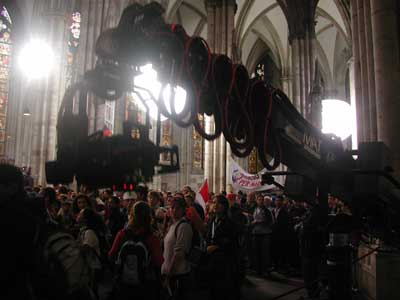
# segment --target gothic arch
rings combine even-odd
[[[243,62],[248,65],[249,58],[245,53],[251,53],[251,49],[246,51],[245,47],[253,49],[254,44],[258,38],[262,40],[274,54],[275,63],[282,68],[287,68],[288,63],[286,59],[287,55],[287,24],[282,11],[281,12],[279,5],[275,2],[270,5],[258,13],[251,22],[239,21],[243,24],[248,24],[244,30],[244,25],[239,25],[243,27],[237,28],[238,33],[237,37],[239,44],[239,50],[242,55],[241,57]],[[277,20],[270,20],[272,16],[276,18],[277,14],[272,14],[272,10],[280,9],[281,14],[280,20],[284,20],[282,24],[273,23]],[[252,38],[251,35],[255,35],[256,39]],[[244,14],[241,18],[245,18],[246,14]],[[245,7],[243,9],[249,10],[249,8]],[[280,28],[275,27],[279,24]]]
[[[328,13],[324,10],[318,7],[317,6],[316,13],[316,17],[321,16],[329,20],[332,23],[329,25],[333,25],[337,30],[343,36],[346,41],[346,42],[348,45],[350,44],[349,39],[349,35],[346,34],[346,33],[334,18]]]
[[[352,34],[351,25],[350,6],[350,2],[347,0],[334,0],[337,7],[345,25],[347,34],[350,38]]]
[[[170,1],[167,9],[165,18],[166,22],[174,23],[173,22],[181,24],[185,29],[189,35],[201,36],[206,39],[205,32],[207,25],[207,15],[205,7],[203,1],[187,0],[177,0],[175,1]]]
[[[168,4],[168,7],[166,13],[165,19],[167,22],[171,22],[175,15],[176,15],[179,8],[183,2],[185,0],[170,0]]]
[[[245,63],[246,68],[251,72],[254,70],[255,66],[257,63],[265,53],[268,49],[269,55],[274,62],[277,67],[282,70],[282,62],[279,55],[274,51],[274,45],[268,40],[264,38],[262,34],[255,30],[253,30],[254,33],[257,37],[258,38],[256,42],[255,42]]]

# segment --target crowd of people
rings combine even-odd
[[[210,201],[203,207],[195,201],[196,194],[189,185],[178,191],[172,192],[148,191],[145,185],[138,185],[134,191],[120,192],[109,190],[90,190],[83,186],[78,193],[65,186],[43,187],[26,186],[19,170],[12,166],[0,165],[1,216],[3,224],[4,237],[13,240],[18,236],[23,236],[4,253],[12,258],[6,264],[9,270],[8,276],[1,278],[8,282],[9,292],[20,293],[23,299],[53,299],[54,294],[50,291],[62,281],[69,295],[75,295],[73,299],[100,299],[99,287],[106,280],[112,280],[113,287],[108,299],[140,299],[189,299],[197,290],[206,291],[208,299],[241,299],[240,287],[246,274],[252,272],[256,276],[270,276],[273,271],[289,274],[299,272],[301,268],[299,235],[302,222],[308,211],[307,203],[291,201],[283,196],[258,193],[228,193],[210,194]],[[46,281],[31,271],[46,267],[38,273],[44,277],[65,273],[53,287],[48,283],[56,280]],[[40,284],[46,285],[47,295],[36,297],[32,295]],[[331,211],[336,209],[337,200],[330,198]],[[44,251],[38,260],[36,253],[38,248]],[[37,224],[46,229],[38,231]],[[25,275],[20,269],[27,270]],[[75,254],[78,258],[72,260]],[[59,293],[58,299],[63,299]]]

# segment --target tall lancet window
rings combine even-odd
[[[77,66],[77,57],[78,49],[80,41],[81,27],[81,15],[79,11],[75,10],[71,15],[69,31],[68,49],[67,54],[67,77],[66,75],[67,86],[74,82],[76,80]]]
[[[196,131],[194,127],[192,129],[192,169],[193,173],[200,173],[203,171],[204,165],[204,140],[200,134]],[[200,118],[201,125],[204,127],[205,124],[203,116],[199,116]]]
[[[112,133],[114,133],[114,127],[115,109],[115,105],[116,101],[105,101],[105,111],[104,124],[107,129]]]
[[[8,101],[9,81],[10,62],[12,47],[11,38],[11,34],[12,22],[8,12],[5,6],[1,6],[0,17],[0,159],[4,159],[5,151],[6,135],[6,131],[7,105]]]

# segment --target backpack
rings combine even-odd
[[[138,286],[145,283],[148,278],[149,269],[150,263],[150,256],[143,236],[135,236],[129,233],[128,234],[129,230],[125,230],[125,232],[128,236],[126,241],[122,245],[120,250],[118,256],[116,263],[118,267],[118,277],[119,281],[125,285],[132,286]]]
[[[36,249],[35,273],[32,279],[36,295],[39,299],[52,299],[57,298],[64,299],[74,299],[74,295],[85,293],[91,294],[92,272],[90,265],[81,251],[79,244],[70,234],[58,231],[53,232],[43,232],[37,242]],[[65,296],[61,298],[60,293]]]
[[[204,240],[197,230],[195,230],[189,221],[185,219],[182,219],[176,226],[174,232],[175,240],[177,237],[177,232],[178,228],[181,224],[185,223],[189,224],[192,228],[193,234],[192,236],[191,247],[188,253],[186,253],[186,257],[192,267],[197,267],[200,263],[205,253],[206,253],[205,248],[205,242]]]

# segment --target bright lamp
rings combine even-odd
[[[171,114],[171,106],[170,99],[173,88],[174,90],[174,104],[175,112],[178,114],[183,111],[186,101],[186,91],[182,87],[178,86],[173,87],[169,84],[165,85],[164,89],[157,77],[157,72],[153,69],[151,64],[140,67],[141,74],[134,78],[134,87],[136,92],[140,94],[141,99],[134,95],[134,99],[141,110],[146,110],[145,106],[140,102],[144,101],[149,109],[149,114],[152,119],[157,119],[158,115],[158,107],[156,101],[163,100],[167,110]],[[167,120],[165,116],[161,115],[161,121]],[[160,98],[160,90],[163,88],[162,93]]]
[[[47,76],[52,68],[54,63],[54,54],[52,50],[48,44],[41,40],[37,39],[33,39],[24,47],[20,53],[19,58],[19,65],[22,71],[31,79],[36,79]]]
[[[322,132],[326,134],[333,134],[340,138],[344,140],[352,134],[353,130],[353,118],[352,109],[350,105],[344,101],[336,99],[326,99],[322,101]]]

